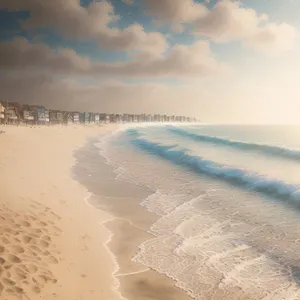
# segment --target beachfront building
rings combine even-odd
[[[94,124],[95,122],[95,113],[90,112],[88,118],[88,123],[90,124]]]
[[[5,108],[5,122],[9,124],[18,124],[19,122],[19,118],[20,106],[21,108],[20,104],[19,104],[15,102],[8,102],[6,107]]]
[[[116,114],[115,117],[115,122],[117,123],[121,123],[122,121],[122,116],[120,114]]]
[[[3,106],[0,102],[0,124],[3,124],[5,119],[5,109],[4,104]]]
[[[152,122],[152,115],[146,115],[145,118],[145,122]]]
[[[49,110],[49,120],[50,124],[63,124],[64,122],[64,113],[62,111],[56,110]]]
[[[101,123],[107,123],[107,114],[105,113],[101,113],[99,114],[100,122]]]
[[[90,122],[90,113],[86,112],[85,111],[84,116],[85,116],[84,123],[87,124]]]
[[[146,122],[146,114],[141,114],[140,116],[140,120],[138,121],[142,122]]]
[[[114,123],[115,121],[115,114],[109,114],[109,123]]]
[[[23,123],[27,124],[31,124],[31,125],[35,124],[36,117],[35,112],[35,110],[29,105],[23,105],[22,109],[22,113],[21,114]]]
[[[79,113],[79,123],[82,124],[89,124],[90,120],[90,113],[86,112],[81,112],[83,113]]]
[[[126,112],[124,115],[123,113],[123,121],[124,123],[128,123],[129,121],[129,116]]]
[[[79,124],[80,122],[80,113],[78,112],[72,112],[73,123],[75,124]]]
[[[74,118],[73,114],[75,113],[71,112],[64,111],[62,112],[63,114],[63,124],[70,125],[74,123]]]
[[[100,123],[100,114],[99,113],[95,113],[95,123],[98,124]]]
[[[50,119],[49,116],[49,110],[47,109],[43,106],[34,105],[32,106],[31,106],[35,113],[35,120],[36,124],[49,124]]]

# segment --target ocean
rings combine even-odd
[[[113,169],[114,180],[123,186],[130,184],[132,189],[118,196],[118,203],[106,198],[106,206],[115,207],[110,211],[117,212],[117,205],[125,208],[115,215],[128,220],[143,232],[143,238],[137,239],[127,257],[131,265],[121,271],[136,273],[150,269],[175,281],[176,286],[195,299],[262,299],[267,300],[300,299],[300,139],[300,127],[291,126],[205,125],[161,125],[159,126],[131,126],[93,142],[101,156],[105,158],[106,164]],[[144,190],[144,194],[133,189]],[[133,233],[130,238],[135,239]]]

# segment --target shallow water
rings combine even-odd
[[[138,245],[139,249],[132,257],[133,262],[153,269],[174,279],[178,286],[197,299],[300,299],[300,263],[298,256],[300,249],[299,191],[300,179],[299,157],[300,149],[299,127],[275,126],[187,126],[183,127],[163,126],[162,127],[134,128],[110,136],[94,144],[114,170],[117,182],[139,188],[148,193],[141,199],[142,194],[133,189],[127,193],[136,199],[132,202],[128,201],[129,212],[122,208],[118,213],[133,221],[144,231],[148,231],[150,235]],[[126,207],[127,200],[123,198],[121,207]],[[136,221],[137,215],[141,216],[140,221]],[[113,204],[114,210],[119,205]]]
[[[89,204],[99,209],[107,211],[112,215],[112,219],[103,225],[110,230],[113,235],[108,245],[109,249],[115,257],[118,267],[114,274],[118,289],[124,298],[132,300],[147,300],[151,299],[172,300],[186,300],[190,299],[184,291],[174,286],[175,282],[163,274],[157,272],[138,262],[134,262],[132,259],[137,253],[139,245],[145,241],[153,238],[152,234],[147,232],[151,225],[156,222],[159,216],[148,211],[140,205],[141,201],[153,193],[153,191],[147,187],[133,183],[128,179],[122,176],[122,172],[120,168],[115,169],[100,155],[99,148],[99,139],[90,141],[87,145],[75,153],[76,163],[73,169],[73,177],[86,187],[91,194],[88,200]]]

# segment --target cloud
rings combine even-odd
[[[277,55],[283,52],[289,51],[289,50],[293,49],[297,34],[295,28],[285,23],[278,24],[274,23],[270,23],[263,27],[259,29],[251,36],[246,39],[244,43],[249,47],[257,51],[265,53]]]
[[[92,39],[97,41],[101,47],[108,49],[124,51],[131,50],[136,50],[154,53],[161,53],[165,51],[167,47],[167,43],[163,35],[158,32],[146,32],[141,24],[133,24],[124,29],[120,29],[113,24],[120,18],[116,15],[113,5],[106,1],[97,2],[93,1],[86,7],[81,6],[79,0],[53,0],[49,1],[27,0],[2,0],[0,3],[0,9],[3,8],[10,10],[26,10],[30,12],[30,17],[21,23],[24,29],[50,28],[55,29],[66,38],[78,38],[87,40]]]
[[[216,42],[228,42],[236,40],[240,40],[245,45],[255,50],[268,54],[278,54],[292,49],[296,38],[296,29],[292,26],[286,23],[281,23],[279,24],[268,21],[268,17],[266,14],[258,15],[254,9],[242,7],[239,2],[227,0],[221,0],[202,18],[198,19],[194,24],[194,31],[197,35],[209,37],[212,40]]]
[[[148,13],[155,17],[159,22],[169,22],[175,30],[182,29],[182,24],[189,24],[193,27],[193,32],[196,36],[209,38],[212,42],[225,43],[238,40],[253,49],[269,54],[275,53],[279,54],[282,52],[292,49],[296,36],[296,29],[290,25],[285,23],[275,23],[269,22],[267,14],[258,14],[254,9],[242,6],[239,1],[229,0],[219,0],[210,10],[203,4],[194,2],[193,0],[168,0],[164,1],[154,0],[143,0],[148,8]]]
[[[207,13],[207,9],[204,5],[200,3],[196,3],[192,0],[163,0],[165,1],[157,0],[143,0],[146,6],[146,10],[148,14],[156,18],[157,21],[163,23],[170,22],[174,30],[178,31],[182,30],[184,24],[193,22],[203,16]]]
[[[3,70],[32,70],[30,71],[42,70],[52,72],[59,74],[83,76],[128,77],[158,77],[162,78],[214,76],[219,75],[226,74],[230,71],[230,67],[223,63],[216,60],[213,55],[207,42],[203,41],[199,41],[190,46],[181,45],[177,45],[173,47],[168,55],[154,55],[150,53],[137,55],[131,61],[106,63],[100,62],[93,62],[87,57],[78,55],[74,50],[65,48],[54,50],[43,44],[30,42],[24,38],[18,37],[11,41],[7,42],[0,42],[0,68]]]
[[[194,32],[201,36],[205,36],[209,37],[215,41],[220,42],[227,42],[233,40],[241,39],[245,37],[254,33],[257,29],[258,24],[265,18],[258,16],[254,9],[247,8],[241,7],[239,3],[227,0],[222,0],[217,2],[213,8],[207,12],[207,14],[201,18],[198,19],[194,24]]]

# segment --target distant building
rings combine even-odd
[[[20,109],[21,107],[19,103],[13,102],[8,102],[6,107],[5,108],[5,118],[7,123],[12,124],[17,124],[19,123],[19,119]]]
[[[145,118],[145,122],[152,122],[152,115],[146,115]]]
[[[116,114],[115,117],[115,121],[116,123],[120,123],[122,120],[122,116],[120,114]]]
[[[85,114],[81,112],[79,114],[79,122],[80,124],[84,124],[85,122]]]
[[[84,123],[86,124],[90,123],[90,113],[86,112],[84,113],[85,119]]]
[[[95,123],[95,113],[90,112],[88,118],[88,123],[93,124]]]
[[[49,116],[49,110],[42,106],[33,105],[32,108],[35,112],[35,116],[36,120],[35,120],[37,124],[49,124],[50,119]]]
[[[100,123],[100,114],[99,113],[95,113],[95,123],[98,124]]]
[[[70,125],[74,123],[74,118],[73,114],[75,113],[71,112],[64,111],[62,112],[63,116],[63,124]]]
[[[3,124],[4,123],[5,115],[5,109],[4,104],[3,106],[0,102],[0,124]]]
[[[99,114],[100,122],[101,123],[107,123],[108,121],[107,117],[109,116],[105,113],[101,113]]]
[[[123,114],[123,121],[124,123],[128,123],[129,121],[129,116],[126,112],[126,114]]]
[[[80,122],[80,113],[78,112],[72,112],[73,122],[75,124],[79,124]]]
[[[23,104],[22,111],[21,115],[23,119],[22,121],[26,124],[35,124],[36,120],[36,115],[35,110],[31,107],[33,106],[28,105],[24,105]]]
[[[64,122],[64,113],[62,111],[56,110],[49,110],[49,116],[50,124],[63,124]]]

